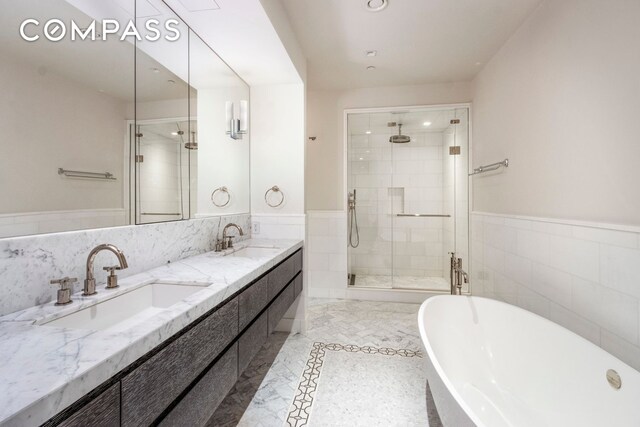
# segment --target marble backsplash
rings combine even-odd
[[[213,250],[216,237],[222,234],[222,227],[231,221],[237,224],[245,231],[245,238],[250,238],[251,218],[249,214],[243,214],[154,224],[69,232],[0,239],[0,316],[20,310],[52,301],[56,297],[57,286],[51,285],[49,280],[70,276],[78,279],[72,292],[80,290],[85,277],[86,259],[91,249],[102,243],[113,243],[123,251],[127,259],[129,268],[118,272],[119,277],[127,277],[165,264]],[[101,252],[96,259],[94,273],[100,290],[106,281],[106,272],[102,271],[102,267],[118,264],[111,252]]]

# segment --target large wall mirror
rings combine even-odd
[[[181,220],[214,215],[246,213],[250,211],[248,118],[245,112],[250,89],[205,43],[160,0],[0,0],[0,78],[4,87],[0,103],[0,201],[0,238],[56,232]]]

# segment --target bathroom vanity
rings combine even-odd
[[[74,302],[78,306],[61,309],[50,304],[26,310],[0,320],[0,335],[9,338],[7,351],[25,352],[38,347],[37,341],[26,343],[27,340],[43,340],[41,351],[53,351],[34,363],[27,377],[16,378],[17,383],[24,384],[40,375],[44,380],[33,389],[13,388],[12,414],[1,414],[0,425],[94,426],[201,425],[207,421],[303,290],[302,241],[280,241],[268,248],[248,240],[224,257],[212,252],[179,261],[123,280],[122,288],[110,294],[106,291],[99,292],[99,300],[88,298]],[[88,308],[97,314],[96,306],[117,299],[134,298],[133,293],[152,284],[160,286],[164,283],[185,287],[200,285],[201,290],[128,328],[126,321],[114,326],[104,325],[103,330],[86,330],[82,324],[75,329],[57,323]],[[2,368],[4,376],[24,369],[11,365],[17,357]],[[13,326],[23,343],[11,342],[10,330]],[[60,372],[57,379],[52,374],[56,362]],[[96,358],[84,366],[86,356]],[[224,284],[216,283],[222,276],[228,281]],[[64,342],[54,343],[56,338],[64,337]],[[108,339],[112,344],[99,343]],[[64,349],[54,349],[57,343]],[[79,340],[76,348],[73,339]],[[78,348],[78,354],[70,354]]]

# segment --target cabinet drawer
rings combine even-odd
[[[220,353],[238,335],[238,303],[237,298],[228,303],[149,359],[122,380],[122,426],[150,425]]]
[[[241,375],[266,341],[268,337],[268,319],[267,312],[264,312],[240,338],[238,342],[239,346],[238,353],[238,367],[239,375]]]
[[[116,383],[104,392],[83,407],[69,418],[57,425],[67,427],[82,427],[86,426],[99,427],[114,427],[120,425],[120,383]]]
[[[281,319],[295,300],[294,293],[294,283],[290,283],[285,289],[271,305],[268,310],[268,320],[269,328],[268,330],[269,334],[273,332]]]
[[[288,258],[288,259],[284,261],[273,270],[269,273],[268,277],[269,281],[269,300],[273,299],[288,283],[292,279],[294,275],[294,263],[292,258]]]
[[[303,288],[303,274],[302,272],[295,278],[294,283],[294,297],[295,297],[299,296],[302,292]]]
[[[241,330],[251,322],[269,302],[268,291],[268,274],[252,285],[239,296],[239,329]]]
[[[204,426],[236,382],[238,377],[238,345],[236,342],[184,397],[176,407],[158,424],[163,427]]]
[[[294,275],[296,274],[303,269],[303,250],[301,249],[293,255],[294,271]]]

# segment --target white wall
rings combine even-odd
[[[344,210],[345,196],[343,186],[343,131],[344,109],[353,108],[446,104],[469,102],[472,96],[470,83],[451,83],[414,86],[386,87],[361,89],[345,91],[308,91],[308,136],[318,138],[314,141],[307,141],[308,166],[306,175],[307,187],[307,210]]]
[[[240,100],[249,100],[249,90],[245,87],[236,87],[198,90],[197,98],[198,108],[198,123],[197,127],[199,145],[197,156],[200,167],[198,169],[198,192],[197,215],[217,215],[229,213],[246,213],[250,211],[250,145],[251,137],[248,133],[240,140],[233,140],[226,134],[227,126],[225,118],[225,106],[227,101],[234,102],[235,108],[239,108]],[[214,190],[221,187],[227,187],[230,194],[229,204],[221,208],[216,206],[212,203],[211,196]],[[216,202],[221,205],[227,201],[226,196],[219,192],[216,196]]]
[[[251,214],[304,214],[305,198],[304,188],[305,166],[305,90],[303,84],[255,86],[251,88],[251,198]],[[285,195],[285,202],[278,208],[269,207],[265,202],[265,192],[270,188],[277,185]],[[276,203],[281,199],[273,197],[272,204]]]
[[[472,228],[472,292],[517,304],[561,324],[604,348],[640,370],[640,313],[639,250],[640,198],[638,194],[640,147],[638,143],[640,103],[640,25],[640,2],[623,0],[547,0],[540,5],[474,80],[473,157],[475,166],[510,158],[511,164],[505,171],[473,177],[474,213]],[[637,227],[610,226],[606,224],[629,224]]]
[[[481,211],[640,225],[640,201],[636,184],[640,179],[639,159],[640,111],[640,24],[640,2],[633,0],[575,0],[553,1],[544,1],[481,72],[475,81],[474,112],[474,164],[479,165],[510,158],[511,165],[505,173],[474,179],[474,210]]]
[[[122,102],[56,74],[5,54],[0,64],[0,81],[5,82],[0,109],[0,127],[2,131],[0,151],[0,200],[4,201],[0,206],[0,213],[14,213],[100,209],[124,209],[123,193],[124,163],[124,142],[126,130],[126,105]],[[58,176],[57,171],[60,167],[73,170],[113,173],[117,181],[68,179]]]

